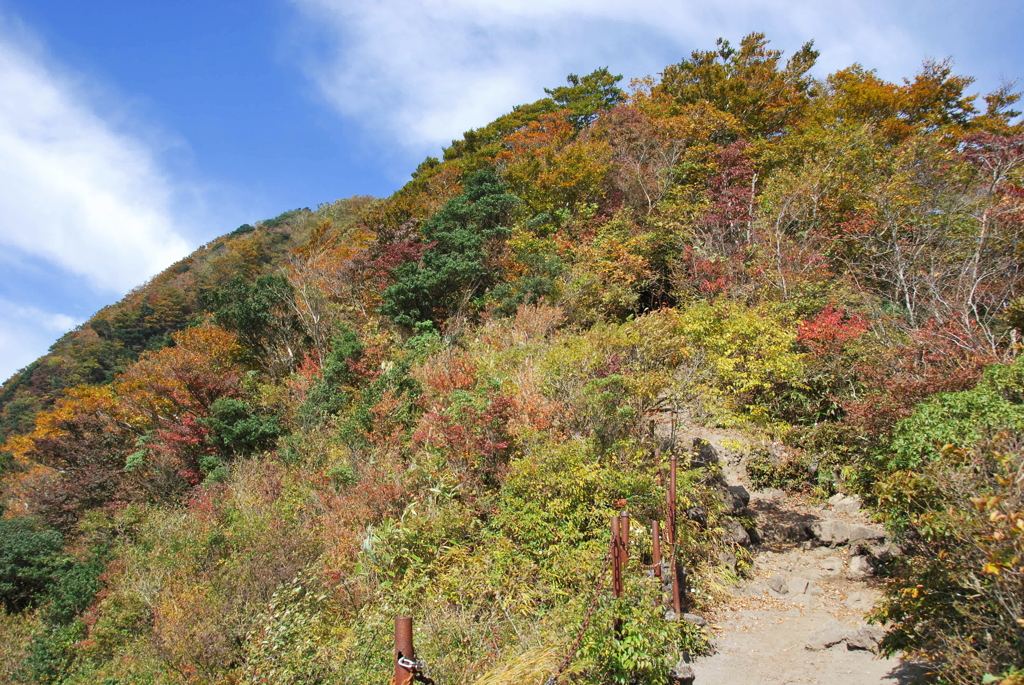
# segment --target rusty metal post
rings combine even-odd
[[[624,557],[621,530],[622,517],[614,515],[611,519],[611,556],[613,597],[621,598],[624,590],[622,573]],[[616,617],[613,621],[613,628],[616,638],[621,637],[622,621]]]
[[[412,617],[396,617],[395,622],[395,667],[393,685],[407,685],[413,681],[413,674],[412,670],[401,665],[401,659],[415,660],[415,655],[413,643]]]
[[[669,516],[671,522],[669,542],[670,544],[671,566],[673,572],[672,583],[672,594],[673,608],[677,616],[681,616],[682,610],[682,603],[680,583],[680,569],[677,556],[677,457],[674,453],[670,461],[670,478],[669,493],[670,507]]]
[[[677,456],[673,454],[670,461],[669,495],[669,506],[668,517],[670,522],[669,533],[669,542],[673,547],[676,543],[677,517]]]
[[[616,516],[611,518],[611,547],[612,583],[613,595],[617,598],[621,597],[623,592],[621,539],[620,532],[620,517]]]
[[[661,576],[661,552],[660,525],[660,521],[652,521],[652,564],[654,572],[654,576],[660,578]]]
[[[629,552],[630,518],[629,514],[624,512],[620,514],[620,536],[622,551],[622,557],[623,567],[627,563]]]

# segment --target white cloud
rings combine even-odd
[[[44,311],[34,307],[21,305],[0,297],[0,382],[6,380],[18,370],[33,361],[52,344],[54,340],[81,323],[77,318],[61,313]]]
[[[914,74],[929,47],[898,28],[897,8],[883,1],[729,0],[713,3],[678,0],[517,0],[380,0],[374,3],[345,0],[293,0],[305,20],[326,38],[327,51],[307,55],[307,71],[327,99],[341,114],[369,122],[402,145],[418,151],[434,149],[515,106],[544,96],[540,86],[559,86],[568,72],[584,73],[604,65],[629,77],[653,74],[696,49],[710,49],[719,35],[737,41],[750,31],[764,31],[776,46],[791,52],[811,38],[822,53],[819,72],[824,73],[857,61],[891,79]]]
[[[0,17],[0,247],[47,260],[55,267],[85,277],[93,287],[117,295],[136,286],[190,250],[175,223],[171,209],[173,186],[162,174],[150,148],[103,120],[80,92],[72,79],[47,65],[40,51]]]

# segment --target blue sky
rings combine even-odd
[[[0,380],[40,355],[61,334],[206,241],[247,222],[357,194],[386,195],[402,184],[416,164],[470,127],[483,125],[516,104],[535,100],[571,72],[585,73],[604,65],[628,78],[650,74],[723,36],[735,41],[757,29],[788,53],[812,38],[821,52],[819,76],[857,61],[894,81],[914,74],[923,59],[953,57],[958,72],[976,77],[982,93],[1024,74],[1024,2],[723,0],[713,3],[684,0],[442,0],[279,0],[150,2],[143,0],[0,0]]]

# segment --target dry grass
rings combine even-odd
[[[557,649],[551,646],[542,646],[525,651],[510,661],[490,671],[474,682],[473,685],[540,685],[555,672],[559,662],[560,655]]]

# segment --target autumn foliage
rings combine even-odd
[[[0,664],[18,683],[376,683],[391,665],[390,623],[397,612],[423,616],[428,628],[418,646],[440,682],[498,682],[509,665],[538,664],[535,681],[545,681],[582,618],[607,546],[606,518],[626,505],[639,523],[657,517],[664,496],[654,448],[689,450],[671,442],[685,428],[732,430],[791,454],[786,464],[762,464],[764,481],[799,488],[811,499],[856,489],[906,544],[907,565],[889,569],[889,591],[874,615],[890,623],[885,645],[929,659],[946,683],[1012,676],[1020,653],[1020,452],[1018,356],[1024,324],[1024,134],[1010,86],[978,99],[950,62],[927,61],[916,76],[892,84],[859,64],[815,78],[817,52],[809,42],[787,58],[756,32],[735,46],[724,40],[624,89],[607,67],[578,77],[459,139],[418,166],[408,183],[387,199],[359,197],[286,213],[215,239],[66,336],[0,389],[0,467],[7,526],[28,551],[3,567],[1,628],[13,636]],[[630,626],[622,641],[603,628],[588,632],[568,676],[578,683],[663,682],[673,661],[706,648],[705,635],[688,624],[666,621],[638,565],[624,603],[599,603],[594,626],[626,614]],[[721,560],[742,555],[724,533],[713,473],[700,466],[682,474],[679,490],[700,516],[686,522],[682,545],[699,609],[713,602],[738,571]],[[638,556],[649,554],[649,538],[638,536]]]

